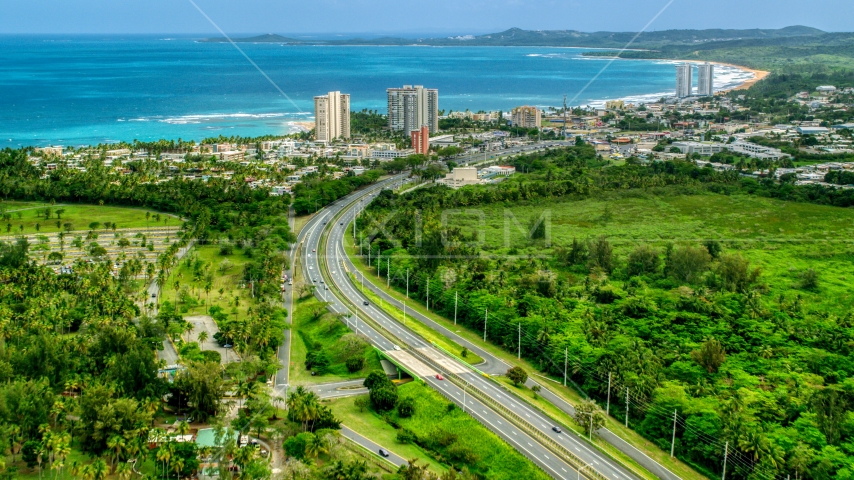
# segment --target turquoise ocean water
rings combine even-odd
[[[0,147],[55,144],[76,145],[118,141],[169,139],[199,139],[216,136],[282,134],[297,130],[292,121],[312,120],[313,96],[333,90],[351,93],[352,109],[386,109],[385,88],[415,83],[440,90],[440,110],[508,110],[517,105],[559,106],[565,94],[575,105],[598,104],[609,98],[656,99],[673,91],[676,76],[672,62],[615,60],[583,93],[579,93],[608,61],[581,57],[582,49],[524,47],[369,47],[286,46],[274,44],[239,44],[244,51],[293,101],[289,101],[230,44],[198,43],[194,38],[158,36],[27,36],[0,36]],[[751,76],[735,68],[717,69],[717,88],[726,88]]]

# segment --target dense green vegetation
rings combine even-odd
[[[397,387],[381,372],[374,372],[365,379],[365,386],[370,389],[371,408],[382,415],[383,420],[397,429],[397,441],[401,443],[413,443],[431,454],[438,462],[451,465],[452,469],[440,478],[445,479],[460,478],[525,479],[544,479],[548,476],[537,468],[523,456],[480,424],[471,416],[452,403],[448,403],[440,394],[422,382],[410,382]],[[437,478],[433,477],[412,476],[411,465],[402,469],[396,477],[402,479]]]
[[[358,176],[348,176],[335,180],[325,180],[320,177],[307,176],[295,187],[294,192],[293,208],[298,215],[313,213],[331,203],[361,187],[374,182],[383,174],[381,170],[369,170]]]
[[[25,151],[0,151],[0,191],[7,198],[27,201],[140,206],[171,212],[187,219],[178,237],[158,259],[157,268],[147,274],[163,284],[173,270],[180,247],[194,238],[200,243],[241,250],[246,257],[242,274],[245,281],[258,280],[247,316],[217,319],[244,361],[224,372],[219,363],[204,357],[186,363],[186,369],[178,372],[172,384],[160,379],[155,358],[167,333],[186,326],[178,308],[166,301],[155,319],[149,319],[134,302],[135,285],[127,275],[113,276],[110,259],[75,262],[73,274],[57,274],[30,261],[26,239],[0,244],[0,378],[0,450],[14,454],[22,453],[30,467],[61,469],[73,450],[91,455],[91,460],[78,468],[98,469],[97,478],[131,458],[153,456],[159,466],[150,474],[192,473],[195,454],[167,440],[151,452],[147,447],[150,433],[159,431],[154,426],[173,411],[203,421],[223,415],[222,398],[229,383],[246,392],[275,365],[275,351],[282,334],[278,279],[285,262],[287,244],[293,237],[287,226],[287,198],[270,197],[266,191],[250,190],[241,179],[233,182],[216,178],[208,182],[176,180],[148,184],[142,175],[120,175],[105,168],[100,158],[87,161],[85,172],[61,169],[49,173],[27,162]],[[254,449],[234,461],[251,472],[264,465]],[[5,473],[12,477],[21,466],[18,456],[5,464]],[[205,278],[205,266],[194,260],[185,267]],[[250,404],[244,412],[254,413]]]
[[[604,404],[611,374],[611,414],[623,419],[627,388],[629,425],[663,448],[670,449],[674,409],[678,414],[675,454],[709,476],[720,475],[724,443],[729,442],[729,478],[764,478],[781,475],[820,479],[849,478],[854,472],[854,358],[854,322],[850,313],[854,298],[847,279],[853,274],[851,242],[853,213],[852,192],[748,178],[678,162],[600,168],[592,148],[581,146],[516,159],[516,168],[534,173],[513,177],[498,185],[452,190],[444,187],[422,188],[401,196],[383,192],[359,220],[363,246],[391,257],[391,282],[402,288],[406,269],[419,273],[410,279],[410,295],[424,300],[429,282],[431,309],[453,317],[455,293],[459,295],[458,322],[482,333],[484,313],[488,308],[487,338],[515,353],[518,327],[523,330],[521,354],[551,375],[562,376],[564,352],[569,351],[571,379],[582,389]]]
[[[352,332],[340,319],[329,311],[326,304],[316,299],[307,289],[303,291],[310,296],[297,299],[295,309],[291,355],[292,360],[291,373],[292,381],[302,383],[330,382],[352,378],[363,378],[367,373],[381,367],[376,352],[365,339]]]

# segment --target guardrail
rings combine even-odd
[[[409,352],[415,357],[440,372],[459,387],[464,388],[480,401],[494,409],[499,414],[545,446],[556,455],[577,470],[587,468],[586,477],[597,480],[608,480],[608,478],[595,470],[586,462],[566,448],[555,441],[532,424],[470,383],[449,371],[418,350],[411,347],[402,339],[356,308],[354,313],[366,323],[370,325],[381,335],[396,345],[406,345],[405,351]],[[328,264],[324,255],[318,255],[318,259],[321,263],[321,275],[330,280]],[[331,291],[336,296],[345,304],[354,302]],[[323,241],[327,234],[321,234],[321,254],[325,247]],[[336,216],[331,223],[338,220]]]
[[[545,433],[523,418],[464,379],[442,367],[428,356],[413,348],[406,348],[410,353],[440,372],[447,378],[483,403],[488,405],[529,435],[537,440],[575,468],[579,469],[587,467],[588,463],[552,439]],[[607,477],[592,469],[588,469],[590,478],[607,480]]]

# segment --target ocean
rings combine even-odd
[[[318,46],[290,46],[274,44],[237,44],[270,80],[266,78],[230,43],[198,43],[195,38],[159,36],[0,36],[0,147],[95,144],[105,142],[168,139],[198,140],[217,136],[286,134],[300,129],[296,122],[313,120],[313,96],[336,90],[351,94],[351,108],[386,111],[386,88],[414,84],[439,89],[441,110],[508,110],[518,105],[561,106],[565,94],[571,105],[599,105],[608,99],[624,98],[633,101],[653,101],[672,93],[675,87],[674,61],[616,60],[597,77],[609,60],[581,56],[585,49],[532,47]],[[716,89],[730,88],[752,77],[750,73],[734,67],[716,67]]]

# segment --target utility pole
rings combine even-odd
[[[458,296],[458,292],[455,291],[455,297],[454,316],[454,325],[458,324],[457,323],[457,308]]]
[[[406,304],[404,300],[403,305],[403,315],[404,325],[406,325]]]
[[[625,425],[626,429],[628,427],[629,407],[629,389],[630,388],[626,387],[626,410],[625,421]]]
[[[671,454],[671,458],[674,457],[675,443],[676,424],[677,420],[677,410],[674,410],[673,429],[672,437]]]
[[[594,412],[591,410],[589,417],[590,424],[589,425],[589,432],[588,430],[589,436],[589,440],[592,444],[592,440],[593,420],[593,416]]]
[[[725,450],[723,467],[722,480],[725,480],[726,473],[726,469],[728,453],[728,440],[725,444]]]
[[[426,307],[429,312],[429,276],[428,278],[426,288]]]
[[[562,140],[566,139],[567,114],[566,95],[564,95],[563,98],[563,119]]]
[[[565,387],[567,383],[567,376],[568,356],[568,347],[566,347],[565,350],[565,358],[564,373],[564,377],[563,386]]]
[[[486,335],[488,318],[488,309],[485,309],[485,313],[484,330],[483,340],[485,343],[486,339]]]
[[[388,257],[387,260],[387,288],[390,287],[390,257]]]
[[[608,379],[607,404],[606,402],[606,415],[609,415],[610,405],[610,400],[611,380],[611,372],[609,372]]]
[[[521,323],[519,323],[518,326],[518,338],[517,345],[518,349],[517,356],[517,360],[520,360],[521,356]]]
[[[409,270],[407,267],[406,276],[406,298],[409,299]]]
[[[381,278],[381,268],[380,263],[381,259],[381,255],[377,257],[377,270],[378,278]]]

